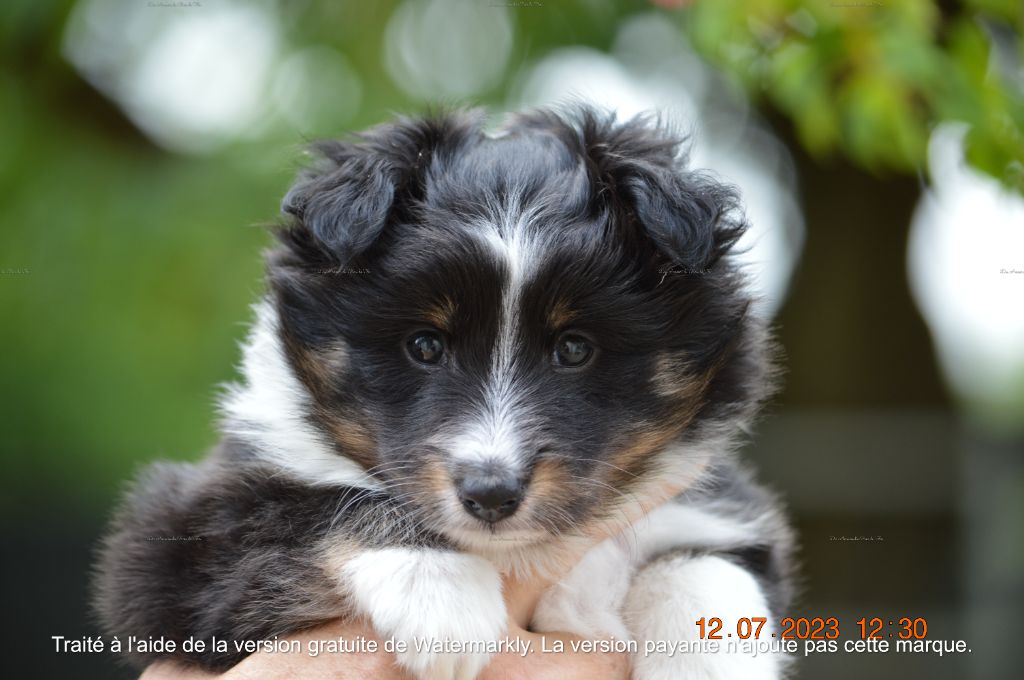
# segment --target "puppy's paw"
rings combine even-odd
[[[398,663],[421,680],[472,680],[489,662],[490,654],[482,647],[505,634],[507,619],[499,575],[490,563],[479,557],[459,553],[428,549],[388,548],[363,552],[343,565],[343,581],[359,612],[367,616],[375,629],[381,636],[403,642],[406,649],[396,654]]]
[[[535,611],[531,626],[536,632],[566,632],[585,638],[595,638],[613,636],[619,639],[629,639],[629,632],[622,619],[621,613],[623,602],[629,589],[633,568],[628,551],[614,539],[609,539],[591,549],[564,579],[550,587],[543,595]]]
[[[711,615],[733,622],[745,617],[763,616],[769,621],[761,631],[760,640],[772,640],[774,623],[764,594],[756,578],[740,566],[715,555],[692,556],[681,555],[659,559],[645,567],[636,577],[624,603],[624,616],[642,648],[644,642],[671,641],[699,643],[698,628],[693,624],[697,619]],[[788,661],[785,655],[778,653],[750,654],[723,649],[716,653],[671,653],[634,654],[631,675],[637,680],[674,680],[685,677],[718,680],[741,678],[752,680],[778,680],[783,677]]]

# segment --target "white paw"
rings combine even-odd
[[[715,555],[668,557],[658,560],[641,570],[635,579],[624,606],[624,613],[642,651],[645,641],[673,641],[699,644],[699,636],[695,621],[702,617],[716,616],[732,625],[741,618],[762,616],[769,620],[758,639],[772,641],[773,623],[765,597],[755,578],[740,566]],[[675,680],[686,677],[710,680],[732,680],[737,677],[752,680],[777,680],[783,676],[785,659],[781,654],[764,653],[755,655],[740,651],[730,652],[728,642],[722,645],[718,653],[656,653],[634,655],[631,676],[637,680]]]
[[[396,654],[398,663],[421,680],[472,680],[489,662],[491,655],[481,648],[505,634],[507,620],[499,575],[491,564],[482,558],[460,553],[426,549],[388,548],[363,552],[346,562],[342,569],[343,581],[359,612],[368,617],[374,628],[384,639],[393,638],[406,644],[405,650]],[[471,651],[453,653],[432,648],[433,644],[458,645]]]
[[[594,638],[612,636],[624,640],[630,637],[621,615],[622,604],[628,592],[633,570],[630,554],[619,542],[609,539],[591,549],[564,579],[550,587],[543,595],[535,611],[531,626],[536,632],[566,632],[585,638]]]

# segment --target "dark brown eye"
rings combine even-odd
[[[445,348],[443,339],[440,334],[434,331],[426,330],[416,332],[407,340],[406,347],[408,354],[414,361],[424,364],[437,364],[443,356]]]
[[[562,335],[556,343],[553,360],[556,365],[567,367],[576,367],[581,366],[587,362],[593,354],[593,348],[588,340],[578,335],[566,333]]]

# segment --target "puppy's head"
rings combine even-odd
[[[317,464],[306,469],[353,468],[456,541],[536,541],[614,517],[617,504],[642,501],[660,482],[690,482],[751,414],[764,391],[766,365],[760,328],[748,314],[748,296],[727,253],[745,227],[730,189],[684,167],[678,138],[643,120],[624,122],[584,108],[568,112],[539,112],[517,116],[497,136],[483,133],[480,115],[465,113],[393,122],[346,141],[318,145],[319,163],[288,193],[282,209],[290,218],[269,261],[276,335],[305,411],[300,418],[327,447],[317,451]]]

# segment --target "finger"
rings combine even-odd
[[[503,579],[503,591],[507,612],[512,623],[518,627],[524,629],[528,628],[534,610],[545,590],[552,584],[549,576],[533,575],[529,577],[506,575]]]

